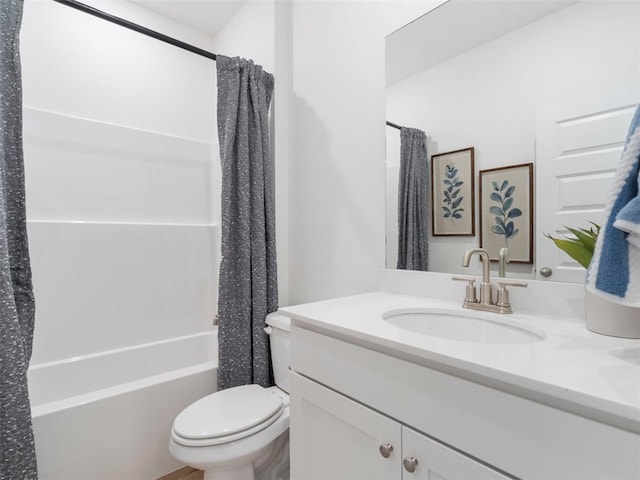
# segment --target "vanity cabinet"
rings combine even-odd
[[[452,480],[463,479],[486,480],[504,480],[510,478],[396,421],[298,374],[291,373],[290,379],[291,393],[290,401],[292,416],[290,431],[291,439],[291,480],[315,479],[320,480],[377,480]]]
[[[295,317],[291,329],[290,419],[292,480],[419,479],[488,479],[521,478],[529,480],[638,480],[640,476],[640,436],[633,431],[596,418],[599,412],[589,411],[578,404],[555,404],[552,397],[476,374],[471,364],[468,370],[451,367],[447,357],[419,358],[402,350],[370,343],[360,338],[322,329],[319,323],[296,322]],[[403,467],[404,458],[416,457],[418,464],[413,474]],[[392,445],[387,459],[381,453],[380,446]]]

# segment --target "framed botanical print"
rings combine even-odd
[[[468,148],[437,154],[431,156],[431,188],[432,236],[475,236],[474,147]]]
[[[499,252],[502,247],[507,247],[510,263],[533,264],[533,163],[528,163],[479,171],[480,183],[480,246],[488,251],[491,261],[497,261]]]

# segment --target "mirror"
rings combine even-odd
[[[544,232],[556,235],[567,225],[571,227],[588,227],[587,220],[601,222],[602,211],[633,111],[638,100],[640,80],[640,3],[624,1],[518,1],[449,0],[386,38],[386,120],[394,124],[419,129],[426,133],[428,158],[473,147],[475,168],[475,227],[473,236],[433,235],[430,224],[428,239],[428,271],[473,274],[479,273],[479,264],[467,269],[461,266],[462,255],[467,249],[479,246],[482,217],[479,193],[481,171],[516,165],[533,163],[533,263],[509,263],[506,270],[509,277],[542,279],[537,271],[546,265],[556,272],[569,271],[571,275],[554,275],[551,280],[582,281],[585,272],[543,237]],[[396,268],[398,244],[398,175],[400,160],[400,132],[392,126],[386,126],[387,159],[386,267]],[[572,174],[554,172],[554,160],[571,158]],[[591,155],[596,151],[609,161],[604,168],[592,166]],[[574,142],[570,147],[563,144],[562,155],[553,153],[557,148],[555,142]],[[608,122],[605,126],[589,121],[582,122],[583,117]],[[597,102],[619,100],[620,108]],[[434,199],[433,215],[439,215],[438,199]],[[601,133],[606,129],[612,130],[616,140]],[[569,115],[582,105],[585,113]],[[603,137],[596,146],[595,137]]]

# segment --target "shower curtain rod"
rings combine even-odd
[[[212,53],[199,48],[150,29],[134,23],[127,20],[107,13],[90,6],[74,0],[52,0],[58,3],[62,4],[99,18],[121,26],[178,47],[207,58],[216,61],[216,55]]]
[[[390,126],[399,130],[402,128],[402,127],[394,123],[387,121],[386,120],[386,125]]]

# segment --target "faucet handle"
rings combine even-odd
[[[498,281],[499,286],[502,287],[511,286],[522,287],[526,287],[528,286],[527,282],[517,280],[513,280],[512,279],[508,280],[504,280]]]
[[[466,281],[471,283],[475,282],[475,281],[477,278],[470,276],[465,276],[459,275],[461,276],[456,275],[451,277],[453,279],[451,280],[460,281]]]
[[[476,279],[474,277],[460,276],[453,276],[451,280],[460,281],[464,281],[468,282],[466,288],[465,303],[477,303],[476,290],[474,283]]]
[[[499,281],[498,284],[499,286],[496,305],[500,307],[510,307],[509,293],[506,286],[521,287],[527,287],[527,282],[514,280],[510,280],[508,281]]]

